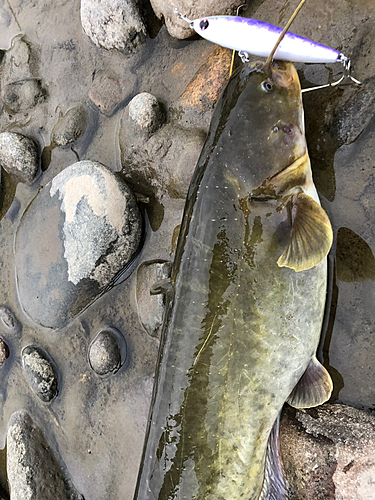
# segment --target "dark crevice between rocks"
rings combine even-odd
[[[6,462],[6,457],[7,449],[5,445],[4,449],[0,450],[0,500],[9,500],[10,498],[8,485],[7,481]]]

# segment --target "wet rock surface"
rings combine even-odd
[[[112,0],[108,2],[103,2],[99,0],[82,0],[81,5],[81,14],[82,26],[85,32],[97,46],[107,49],[116,49],[122,51],[133,52],[145,41],[146,31],[140,12],[138,3],[134,0]]]
[[[129,113],[129,119],[136,132],[144,134],[148,137],[157,131],[162,125],[165,119],[163,110],[160,104],[153,95],[146,93],[141,93],[134,97],[128,105]]]
[[[120,332],[113,328],[106,328],[97,334],[90,346],[88,355],[90,365],[94,372],[103,376],[116,373],[125,361],[126,357],[126,344],[124,339]]]
[[[70,110],[81,106],[87,110],[86,131],[77,138],[74,126],[65,147],[51,148],[49,159],[42,162],[42,175],[31,185],[20,183],[4,170],[1,175],[3,205],[0,214],[0,302],[10,313],[0,308],[0,334],[11,351],[1,370],[0,399],[0,448],[5,447],[6,429],[12,414],[23,407],[39,426],[52,448],[59,450],[78,491],[88,499],[132,499],[142,451],[157,356],[162,309],[162,295],[150,296],[147,284],[139,301],[138,278],[151,262],[173,261],[188,185],[207,132],[215,102],[228,77],[231,52],[199,39],[177,40],[171,37],[167,29],[178,29],[184,38],[192,33],[187,23],[168,10],[176,7],[190,18],[219,14],[217,3],[209,12],[210,2],[164,2],[154,9],[167,25],[155,20],[147,4],[142,12],[149,36],[132,37],[117,20],[117,3],[100,8],[88,16],[98,45],[109,43],[115,50],[100,48],[82,33],[80,2],[46,3],[11,0],[11,10],[6,2],[0,5],[0,132],[15,132],[35,139],[42,148],[50,144],[55,125],[66,118],[65,129],[70,130]],[[364,83],[361,87],[346,85],[304,94],[307,139],[316,184],[337,235],[337,265],[327,332],[321,347],[321,358],[334,380],[334,399],[369,409],[373,406],[374,369],[374,280],[373,276],[374,250],[374,125],[373,114],[374,36],[374,2],[342,0],[339,6],[318,0],[312,5],[307,2],[292,26],[294,32],[340,50],[352,59],[353,75]],[[46,193],[55,177],[79,159],[100,161],[150,200],[143,204],[146,232],[138,255],[125,274],[108,275],[109,285],[99,286],[89,278],[82,278],[76,286],[69,278],[64,229],[67,214],[61,209],[60,190],[53,197]],[[37,344],[54,360],[59,377],[59,394],[46,405],[30,387],[22,368],[22,348]],[[110,324],[123,333],[127,347],[126,363],[112,376],[98,375],[89,365],[89,349],[94,338]],[[333,471],[341,470],[344,478],[357,469],[348,461],[336,466],[336,451],[323,446],[332,441],[319,435],[317,439],[304,431],[305,435],[316,441],[316,453],[322,455],[327,466],[315,469],[314,483],[323,485],[316,495],[327,499],[335,489],[353,494],[349,483],[340,490]],[[152,133],[143,134],[130,123],[128,103],[143,92],[154,96],[165,114]],[[71,252],[87,263],[87,254],[101,267],[103,260],[93,249],[102,249],[103,225],[96,228],[82,216],[78,225],[83,229],[74,233],[79,245]],[[284,26],[294,7],[288,1],[252,1],[242,15]],[[297,65],[303,88],[339,79],[340,65],[299,65]],[[16,267],[21,261],[27,280],[15,278],[13,250],[16,231],[25,235],[23,250],[16,249]],[[7,491],[6,465],[0,449],[0,487]],[[81,208],[91,201],[83,187],[96,182],[90,173],[83,183]],[[13,473],[11,483],[24,473],[22,468]],[[123,265],[122,258],[114,257],[114,267]],[[145,284],[154,271],[151,265],[149,274],[140,281]],[[108,11],[108,29],[101,23]],[[42,474],[49,470],[49,466],[40,465]],[[39,450],[34,440],[29,447]],[[89,235],[101,233],[97,240]],[[369,450],[363,445],[364,458]],[[199,4],[203,11],[194,10]]]
[[[68,478],[67,474],[49,446],[41,430],[26,411],[20,411],[13,414],[10,420],[7,436],[7,471],[12,500],[38,499],[53,500],[83,500],[82,496],[75,489]]]
[[[32,389],[43,402],[48,403],[58,394],[58,383],[56,370],[54,366],[54,362],[50,359],[49,355],[39,346],[32,345],[25,347],[22,351],[22,365],[25,377]]]
[[[16,258],[17,280],[20,299],[25,311],[39,324],[51,328],[61,328],[90,303],[130,261],[138,248],[142,231],[142,219],[135,199],[129,188],[104,166],[95,162],[86,161],[73,164],[53,179],[35,199],[24,216],[17,233],[16,242]]]
[[[0,133],[0,164],[5,171],[16,177],[22,182],[30,184],[35,181],[39,170],[39,149],[34,140],[23,135],[10,132]]]
[[[281,449],[286,476],[290,486],[290,500],[321,500],[325,499],[342,500],[349,500],[370,499],[374,498],[375,458],[375,419],[372,415],[348,406],[337,405],[326,405],[313,409],[296,411],[289,408],[285,411],[282,421],[281,430]]]

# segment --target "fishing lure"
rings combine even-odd
[[[283,29],[268,23],[249,18],[245,18],[237,16],[214,16],[192,20],[174,11],[183,19],[202,37],[216,44],[238,51],[243,62],[248,62],[250,54],[262,57],[268,57],[276,43]],[[284,60],[292,62],[313,63],[331,63],[340,62],[348,73],[350,68],[350,60],[343,54],[336,50],[295,34],[287,32],[278,47],[274,55],[275,59]]]

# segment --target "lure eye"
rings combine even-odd
[[[205,30],[207,29],[209,25],[209,21],[206,19],[204,20],[202,20],[199,25],[201,30]]]
[[[268,93],[272,91],[273,89],[273,85],[268,81],[263,81],[261,85],[262,89],[266,92]]]

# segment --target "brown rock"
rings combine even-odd
[[[111,115],[119,104],[128,96],[128,90],[134,85],[134,78],[129,77],[126,85],[122,85],[116,77],[102,73],[96,77],[88,93],[89,98],[100,111],[102,113],[106,115]]]
[[[203,128],[208,130],[214,107],[219,97],[229,78],[230,67],[232,58],[232,50],[217,46],[196,73],[181,96],[171,107],[171,112],[172,116],[178,116],[183,126]]]
[[[290,500],[368,500],[375,499],[375,419],[370,414],[345,405],[333,404],[310,409],[297,411],[287,407],[282,418],[281,431],[281,450],[286,478],[290,486]]]

